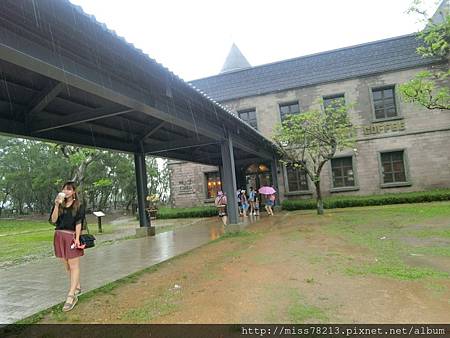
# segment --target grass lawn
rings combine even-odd
[[[368,249],[376,256],[375,262],[367,264],[353,264],[346,269],[346,273],[359,275],[372,274],[395,278],[412,280],[427,277],[449,277],[449,271],[441,271],[435,267],[419,266],[411,266],[412,257],[424,257],[443,256],[450,257],[450,202],[439,202],[428,204],[409,204],[398,206],[393,205],[376,208],[372,213],[370,208],[356,208],[349,212],[338,212],[333,215],[333,221],[323,228],[331,235],[336,235],[347,241]]]
[[[182,255],[82,295],[75,310],[62,314],[60,305],[29,318],[23,322],[61,323],[250,323],[439,323],[449,323],[450,316],[450,202],[425,203],[327,210],[324,216],[317,216],[314,211],[279,212],[272,217],[264,217],[240,233],[228,233],[215,241]]]
[[[12,220],[2,219],[0,222],[0,268],[17,264],[44,257],[53,256],[53,245],[54,227],[46,221],[20,220]],[[114,229],[111,224],[103,224],[102,229],[104,234],[112,233]],[[90,232],[94,234],[98,234],[98,230],[96,225],[90,225]]]

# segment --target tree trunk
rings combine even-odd
[[[129,200],[126,205],[126,211],[128,212],[130,209],[131,203],[132,205],[133,200]]]
[[[318,216],[319,215],[323,215],[324,214],[323,201],[321,193],[320,182],[321,181],[318,181],[314,182],[316,190],[317,211]]]

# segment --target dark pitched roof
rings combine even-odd
[[[397,70],[416,67],[438,62],[440,60],[429,58],[423,58],[416,53],[419,42],[416,38],[416,34],[401,36],[329,51],[259,66],[244,70],[226,73],[191,81],[192,85],[206,93],[215,100],[221,102],[233,99],[258,95],[313,85]]]

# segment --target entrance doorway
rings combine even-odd
[[[250,187],[252,187],[257,191],[260,187],[265,186],[272,186],[272,177],[270,167],[264,163],[253,163],[246,168],[245,173],[246,190],[250,192]]]

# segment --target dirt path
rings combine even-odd
[[[355,276],[344,272],[349,266],[371,262],[377,258],[367,249],[347,242],[338,236],[330,236],[321,226],[329,221],[325,216],[318,223],[316,216],[309,214],[284,213],[261,221],[251,226],[242,235],[218,240],[159,266],[156,271],[146,273],[130,283],[81,301],[73,311],[67,314],[56,312],[46,316],[41,323],[81,322],[98,323],[273,323],[328,322],[337,323],[450,323],[450,281],[444,278],[409,281],[369,275]]]

